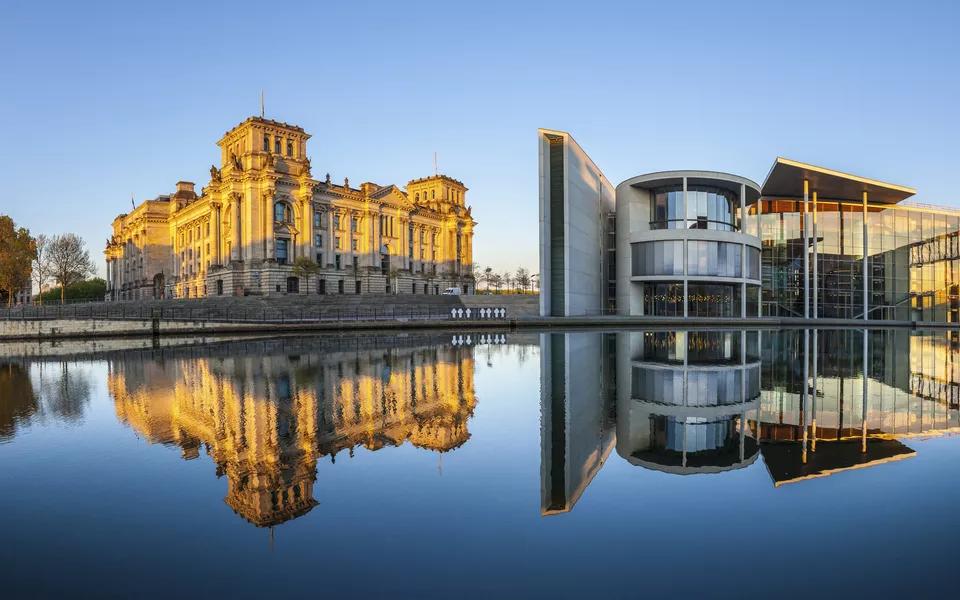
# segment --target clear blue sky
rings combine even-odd
[[[173,191],[178,179],[206,183],[219,154],[215,143],[226,130],[259,111],[259,91],[265,89],[267,117],[300,125],[313,135],[308,145],[316,175],[330,172],[334,181],[400,183],[433,173],[433,151],[439,152],[440,171],[464,181],[477,226],[475,259],[500,271],[524,266],[538,271],[536,128],[568,130],[615,183],[639,173],[667,169],[698,168],[736,173],[761,182],[777,155],[917,188],[919,201],[960,206],[955,180],[960,170],[960,10],[955,2],[556,2],[220,2],[0,2],[0,112],[3,116],[0,160],[5,174],[0,209],[35,233],[77,232],[87,239],[99,264],[113,217],[129,209],[131,191],[138,201]]]

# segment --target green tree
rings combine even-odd
[[[14,295],[30,283],[30,268],[35,256],[36,250],[35,240],[31,237],[28,230],[22,227],[17,228],[12,218],[5,215],[0,215],[0,291],[6,292],[8,306],[12,305]]]
[[[305,280],[305,289],[309,290],[310,281],[310,277],[314,276],[320,272],[321,268],[316,262],[304,256],[296,258],[292,265],[292,274],[297,277]]]
[[[42,302],[51,302],[59,299],[68,300],[103,300],[106,292],[106,280],[99,278],[96,278],[78,282],[69,286],[63,291],[59,286],[39,295]]]

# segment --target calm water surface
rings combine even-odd
[[[354,597],[804,597],[824,594],[887,597],[954,596],[960,527],[960,338],[955,332],[731,331],[546,334],[508,334],[502,338],[399,335],[291,338],[126,351],[98,349],[70,356],[47,347],[45,358],[0,358],[0,597],[249,597],[350,595]]]

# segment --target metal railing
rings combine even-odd
[[[147,306],[107,303],[81,305],[27,306],[0,309],[0,320],[41,320],[72,319],[145,320],[214,322],[231,323],[300,323],[373,321],[392,322],[416,320],[444,320],[452,318],[450,308],[442,305],[374,307],[350,306],[224,307]],[[456,320],[482,320],[477,310],[469,319],[461,317]]]

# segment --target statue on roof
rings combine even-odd
[[[344,188],[349,188],[349,182],[348,178],[345,177],[344,182]]]
[[[242,171],[243,169],[243,165],[241,159],[233,152],[231,152],[231,159],[236,169]]]
[[[329,185],[331,182],[331,177],[329,173],[326,174],[325,183]]]
[[[265,156],[264,167],[275,167],[275,159],[272,153],[267,152]]]
[[[311,160],[309,157],[305,157],[304,160],[304,167],[303,174],[310,176],[311,166]]]
[[[215,167],[215,165],[212,165],[210,171],[211,180],[214,182],[221,182],[222,178],[220,170]]]

